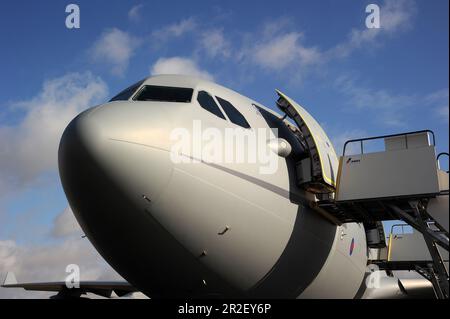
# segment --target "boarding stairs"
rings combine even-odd
[[[392,260],[379,260],[379,266],[387,270],[414,269],[431,281],[438,298],[449,298],[449,275],[441,253],[444,249],[448,256],[449,244],[449,173],[439,168],[439,158],[449,153],[442,153],[436,156],[435,139],[434,133],[428,130],[350,140],[345,143],[342,157],[338,159],[331,142],[321,127],[305,109],[283,93],[277,90],[278,98],[276,104],[285,115],[283,121],[288,117],[296,124],[294,132],[309,155],[298,159],[295,169],[297,186],[315,195],[316,200],[310,203],[311,207],[331,222],[337,225],[355,222],[364,224],[368,248],[381,250],[387,248],[382,221],[395,220],[402,220],[412,227],[422,235],[430,256],[429,261],[409,260],[400,262]],[[374,151],[366,147],[373,142],[377,142],[383,145],[382,150]],[[287,127],[292,126],[286,121]],[[355,153],[355,144],[358,148]]]
[[[431,258],[427,260],[381,261],[377,265],[386,270],[415,270],[432,282],[437,298],[449,298],[449,275],[442,254],[442,249],[448,254],[449,246],[448,173],[439,168],[439,157],[446,153],[441,154],[436,158],[434,132],[422,131],[352,140],[345,143],[343,155],[340,159],[339,169],[334,198],[317,201],[317,206],[341,223],[358,222],[364,223],[367,234],[374,234],[371,239],[368,235],[368,247],[379,248],[385,244],[380,232],[380,222],[390,220],[402,220],[415,229],[422,235]],[[385,149],[380,152],[364,153],[364,142],[377,139],[384,140]],[[357,154],[345,154],[350,143],[358,143],[360,150]]]

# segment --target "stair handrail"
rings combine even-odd
[[[426,130],[422,130],[403,133],[399,133],[395,134],[385,135],[355,139],[349,140],[345,142],[343,149],[343,156],[345,156],[345,154],[346,148],[349,143],[360,142],[361,148],[361,154],[364,154],[363,142],[369,140],[383,139],[393,137],[404,136],[407,138],[408,135],[410,135],[422,133],[427,133],[431,134],[432,138],[432,142],[434,146],[436,145],[435,140],[435,135],[433,131],[428,129]]]
[[[438,167],[440,167],[439,159],[441,156],[445,156],[449,157],[449,153],[447,152],[442,152],[438,154],[436,159]],[[448,169],[446,172],[449,173]]]

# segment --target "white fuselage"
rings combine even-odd
[[[193,121],[200,121],[203,128],[213,127],[225,135],[225,130],[231,128],[250,130],[277,128],[286,140],[293,139],[288,130],[282,132],[284,123],[280,115],[237,93],[216,84],[184,76],[157,76],[145,80],[140,86],[151,85],[193,88],[191,103],[155,101],[134,101],[132,95],[127,101],[114,101],[85,111],[73,120],[62,136],[59,153],[59,163],[61,179],[70,204],[83,230],[99,252],[124,278],[151,297],[196,296],[299,298],[354,298],[362,284],[367,261],[367,251],[364,227],[355,223],[336,226],[309,207],[309,203],[315,200],[314,195],[300,189],[295,183],[294,160],[290,157],[280,157],[275,172],[261,175],[259,162],[249,163],[221,162],[174,163],[171,157],[174,142],[171,136],[174,129],[182,128],[194,135]],[[223,119],[202,108],[197,101],[197,95],[201,90],[231,102],[246,119],[250,127],[245,129],[233,124],[227,116]],[[195,154],[181,154],[192,160]]]

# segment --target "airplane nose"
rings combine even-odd
[[[145,206],[150,202],[155,203],[159,196],[164,190],[170,177],[172,168],[169,152],[159,147],[152,147],[156,143],[153,132],[158,131],[160,135],[164,121],[143,121],[140,115],[130,108],[121,108],[117,105],[104,105],[86,111],[74,118],[64,131],[60,143],[58,154],[58,160],[60,176],[63,187],[71,207],[81,226],[91,240],[97,237],[94,233],[106,229],[105,222],[113,229],[111,221],[116,220],[119,224],[126,218],[133,218],[129,207],[136,207],[135,211],[144,212]],[[154,111],[153,118],[158,118],[158,112]],[[138,144],[133,138],[141,137]]]
[[[86,111],[80,114],[73,119],[66,128],[61,138],[58,153],[58,164],[60,177],[64,191],[75,216],[83,229],[86,233],[92,232],[98,222],[97,219],[89,215],[95,215],[92,211],[96,205],[87,203],[93,200],[94,194],[101,194],[100,180],[98,179],[101,167],[97,154],[101,153],[102,145],[102,139],[101,126],[90,118],[90,114],[95,112],[95,108]]]
[[[163,214],[158,207],[158,199],[164,197],[172,172],[172,163],[169,152],[161,147],[168,132],[164,123],[166,116],[165,110],[160,110],[156,107],[148,111],[153,105],[146,103],[141,105],[125,105],[120,110],[120,104],[108,104],[85,112],[73,119],[64,132],[60,142],[58,157],[60,176],[63,187],[73,212],[85,234],[104,259],[121,275],[134,286],[143,290],[147,287],[152,287],[148,293],[166,295],[174,294],[174,287],[198,287],[202,281],[202,270],[194,267],[198,262],[165,228],[157,218]]]

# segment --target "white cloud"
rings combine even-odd
[[[283,74],[290,73],[285,77],[292,81],[297,82],[313,67],[322,64],[323,60],[322,52],[316,47],[306,45],[305,36],[301,31],[293,29],[293,25],[288,18],[279,19],[275,22],[268,22],[263,24],[258,32],[244,34],[243,43],[240,49],[233,50],[235,58],[240,62],[242,67],[249,66],[257,66],[265,70],[274,71],[279,74]]]
[[[141,18],[141,11],[143,7],[143,4],[138,4],[136,5],[135,5],[129,10],[128,15],[129,20],[134,22],[138,22]]]
[[[419,97],[415,95],[397,94],[392,93],[384,89],[372,89],[356,83],[356,80],[347,76],[340,76],[335,82],[335,88],[346,97],[347,105],[353,109],[361,111],[374,111],[376,115],[376,120],[380,120],[384,124],[390,126],[405,126],[406,116],[409,112],[401,112],[410,107],[417,105],[417,101]]]
[[[320,49],[316,46],[306,45],[303,32],[293,29],[289,19],[280,19],[275,22],[265,23],[262,28],[262,32],[247,35],[247,44],[239,50],[238,58],[247,62],[252,62],[261,67],[272,70],[281,71],[292,68],[297,71],[300,67],[304,72],[307,67],[329,63],[336,59],[348,56],[356,50],[365,47],[380,46],[384,35],[391,36],[406,30],[412,26],[412,21],[416,12],[416,7],[413,0],[386,0],[380,9],[381,29],[368,29],[363,22],[361,27],[352,29],[348,35],[348,39],[329,49]]]
[[[365,27],[352,29],[348,37],[348,40],[337,45],[326,53],[328,59],[332,59],[338,57],[347,57],[356,49],[366,46],[380,45],[382,35],[393,35],[406,30],[412,26],[412,21],[416,13],[416,6],[414,0],[386,0],[380,8],[380,28],[369,29]]]
[[[436,113],[437,116],[443,121],[448,123],[449,121],[449,105],[445,106],[438,107],[435,109]]]
[[[285,35],[281,37],[274,38],[267,42],[258,44],[254,50],[255,54],[254,59],[255,57],[256,62],[265,67],[272,68],[276,69],[283,68],[292,63],[292,61],[296,58],[297,44],[298,39],[301,35],[297,33],[291,33]]]
[[[308,66],[320,62],[321,58],[321,54],[317,48],[311,47],[307,47],[302,44],[303,34],[299,32],[289,32],[285,33],[277,33],[268,38],[264,38],[260,41],[257,41],[256,44],[246,49],[244,54],[251,57],[252,61],[258,65],[264,68],[276,70],[282,70],[288,67]]]
[[[444,122],[449,123],[449,89],[445,88],[432,93],[428,95],[424,98],[424,103],[431,108],[434,112],[435,116]]]
[[[201,70],[196,63],[192,60],[188,58],[180,57],[171,57],[169,58],[161,58],[156,61],[154,65],[150,68],[150,72],[152,75],[165,74],[178,74],[195,76],[207,80],[214,80],[213,76],[205,70]]]
[[[416,97],[412,95],[393,94],[384,89],[373,89],[362,86],[356,83],[355,79],[353,79],[347,76],[339,76],[335,83],[339,91],[349,97],[349,102],[355,107],[359,109],[374,109],[379,110],[386,109],[400,108],[409,106],[415,103]]]
[[[37,245],[25,246],[9,240],[0,240],[0,279],[3,283],[3,278],[8,271],[14,272],[19,282],[35,282],[64,281],[67,274],[65,271],[68,264],[77,264],[80,268],[80,274],[81,280],[123,280],[102,258],[87,239],[79,238],[71,238],[58,243],[46,245]],[[32,292],[21,289],[12,289],[0,288],[0,298],[47,298],[56,293],[36,292]]]
[[[449,97],[449,89],[447,88],[439,90],[438,90],[429,94],[425,97],[425,102],[430,104],[435,103],[447,103],[448,105]]]
[[[386,0],[384,4],[381,8],[381,12],[380,19],[381,28],[390,32],[399,32],[411,27],[412,19],[417,12],[416,4],[415,4],[414,0]]]
[[[54,220],[53,227],[51,231],[52,236],[59,238],[69,237],[76,234],[79,235],[83,232],[82,231],[72,211],[69,206],[63,210],[59,215],[58,214]]]
[[[13,109],[23,112],[23,116],[16,124],[0,126],[0,193],[0,197],[8,193],[18,193],[29,187],[33,189],[39,181],[40,176],[53,172],[52,176],[57,176],[57,152],[60,138],[65,127],[78,113],[103,101],[108,92],[106,84],[99,78],[94,76],[89,72],[83,73],[71,73],[45,82],[40,92],[29,100],[17,102],[12,105]],[[80,265],[82,279],[112,279],[120,277],[106,264],[87,239],[81,239],[82,232],[69,209],[67,209],[54,219],[54,225],[50,225],[49,241],[41,244],[23,244],[0,237],[0,282],[7,271],[14,271],[20,281],[53,281],[65,279],[65,266],[72,263]],[[0,289],[0,298],[25,298],[48,297],[48,293],[27,292],[22,289]],[[22,229],[23,233],[30,230]]]
[[[112,66],[111,72],[116,75],[123,75],[127,68],[130,60],[140,43],[139,39],[127,33],[116,28],[114,28],[104,32],[94,44],[90,51],[93,60],[97,62],[107,63]]]
[[[0,280],[2,281],[7,272],[14,272],[19,282],[36,282],[63,281],[67,275],[65,271],[67,265],[72,264],[77,264],[80,268],[80,272],[81,280],[123,280],[103,259],[94,248],[87,238],[81,238],[83,233],[74,216],[70,208],[66,208],[62,213],[55,218],[52,227],[51,235],[59,240],[49,244],[43,244],[21,245],[11,240],[0,240]],[[0,298],[47,298],[56,293],[38,292],[31,292],[20,289],[0,289]]]
[[[0,178],[0,192],[11,191],[15,189],[27,186],[36,182],[43,173],[52,172],[57,172],[57,152],[60,138],[65,127],[79,112],[102,101],[107,95],[107,86],[100,78],[93,76],[90,72],[84,73],[72,73],[45,82],[41,92],[30,100],[15,103],[15,108],[21,108],[25,115],[17,124],[0,126]]]
[[[176,37],[180,37],[185,34],[192,31],[196,28],[196,23],[194,18],[190,17],[191,18],[184,19],[177,23],[174,23],[153,32],[154,36],[161,40],[168,40],[169,38]]]
[[[14,254],[15,242],[10,240],[5,240],[7,241],[0,241],[0,269],[4,268],[5,269],[10,269],[17,263],[17,259],[15,255]]]
[[[213,28],[211,29],[207,28],[203,25],[199,25],[194,17],[189,17],[178,22],[170,24],[154,31],[151,35],[154,37],[153,46],[156,47],[160,46],[170,40],[176,38],[180,38],[196,31],[196,36],[192,43],[197,45],[194,51],[197,53],[202,53],[211,58],[221,57],[228,58],[232,57],[231,50],[232,46],[228,39],[226,39],[222,28]]]
[[[201,34],[200,44],[201,48],[205,51],[208,56],[212,58],[219,56],[225,57],[226,58],[230,57],[231,53],[231,45],[224,35],[223,30],[217,29],[206,31]]]
[[[367,136],[367,134],[365,131],[358,129],[351,130],[347,130],[339,131],[334,134],[330,135],[334,147],[337,154],[337,156],[341,156],[343,151],[343,147],[346,141],[353,139],[360,138]],[[357,154],[360,150],[359,146],[354,143],[350,143],[346,149],[346,154]]]
[[[290,72],[287,78],[295,80],[304,76],[313,67],[326,65],[337,59],[347,57],[358,49],[365,48],[371,49],[381,45],[384,38],[395,35],[412,27],[412,23],[417,10],[414,0],[385,0],[380,7],[381,19],[381,29],[367,29],[362,18],[359,27],[353,28],[345,39],[330,48],[322,48],[306,43],[303,31],[295,29],[295,25],[289,17],[281,17],[275,21],[262,23],[258,31],[239,33],[236,39],[230,42],[230,31],[218,28],[207,29],[205,23],[196,21],[192,17],[169,25],[152,33],[160,41],[154,41],[155,47],[167,40],[181,37],[195,30],[198,36],[192,42],[198,45],[193,51],[200,58],[204,57],[215,58],[221,57],[240,63],[240,67],[249,71],[251,66],[257,66],[264,69],[286,74],[286,70]],[[364,6],[361,6],[361,18],[365,17]]]
[[[448,88],[439,90],[428,94],[418,94],[420,93],[408,94],[394,93],[384,89],[373,89],[358,83],[358,79],[347,76],[341,76],[336,79],[334,85],[335,89],[346,97],[346,103],[353,111],[368,112],[373,112],[374,119],[388,126],[407,126],[408,119],[415,114],[429,115],[430,114],[443,121],[448,123],[449,101],[449,92]],[[416,108],[415,112],[411,108]]]

